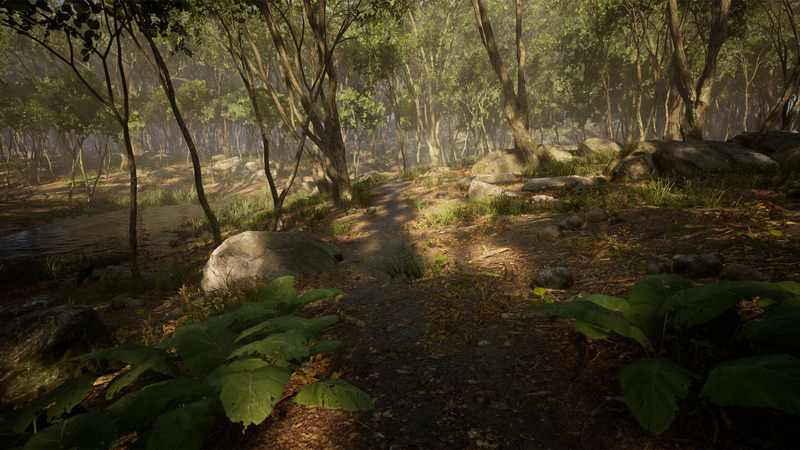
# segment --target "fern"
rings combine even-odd
[[[87,397],[98,374],[89,374],[70,381],[18,412],[10,426],[20,435],[45,411],[50,426],[28,439],[26,448],[108,448],[112,440],[136,432],[138,448],[200,448],[216,420],[224,415],[229,420],[246,426],[262,423],[280,401],[292,396],[285,391],[293,369],[315,354],[333,351],[341,344],[337,341],[319,340],[319,334],[338,320],[336,316],[305,318],[291,314],[305,304],[341,295],[341,290],[317,289],[298,296],[293,277],[280,277],[260,289],[252,300],[224,313],[180,328],[156,347],[129,345],[98,351],[79,357],[84,360],[99,360],[122,363],[125,367],[106,388],[106,398],[113,399],[125,390],[141,384],[139,389],[123,395],[105,409],[65,418]],[[309,387],[306,391],[316,389],[318,401],[309,400],[309,404],[353,410],[365,408],[371,401],[366,394],[341,380],[326,387]]]

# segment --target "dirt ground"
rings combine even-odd
[[[452,183],[425,188],[420,183],[392,182],[377,189],[373,208],[361,213],[340,214],[337,219],[353,222],[348,235],[336,237],[347,258],[339,272],[304,280],[308,285],[340,287],[350,294],[335,304],[318,306],[319,312],[338,314],[345,319],[328,333],[345,343],[331,361],[321,361],[321,375],[335,371],[376,397],[376,410],[363,414],[315,410],[291,404],[281,405],[270,420],[243,435],[229,430],[220,447],[297,449],[582,448],[746,448],[755,445],[738,432],[735,421],[721,426],[709,411],[690,411],[680,416],[670,431],[656,438],[641,431],[620,400],[615,374],[622,365],[641,355],[640,348],[618,340],[585,344],[567,324],[529,315],[529,306],[535,299],[529,284],[535,269],[550,265],[569,266],[576,274],[575,286],[563,291],[549,291],[552,302],[581,293],[624,294],[633,283],[647,273],[647,261],[680,253],[720,252],[728,263],[741,263],[756,268],[774,280],[799,280],[800,215],[795,204],[777,205],[769,192],[750,191],[756,207],[718,210],[639,208],[614,212],[608,219],[550,239],[541,237],[540,229],[561,217],[558,212],[480,219],[472,225],[425,229],[418,226],[418,210],[413,206],[421,200],[464,196]],[[443,268],[416,281],[389,278],[374,269],[376,262],[368,253],[372,243],[384,249],[402,241],[421,254],[447,255]]]
[[[234,425],[217,430],[209,448],[274,449],[340,449],[697,448],[757,448],[737,421],[720,421],[707,410],[689,410],[681,414],[671,430],[656,438],[643,432],[620,400],[616,374],[620,367],[641,355],[641,349],[620,340],[585,343],[568,324],[530,315],[529,308],[534,301],[560,301],[581,293],[623,294],[648,271],[648,262],[682,253],[719,252],[727,262],[754,267],[773,280],[800,280],[800,206],[769,191],[749,190],[747,207],[707,209],[699,208],[670,209],[643,206],[610,211],[607,218],[549,238],[541,231],[567,214],[551,208],[515,216],[479,217],[467,223],[433,228],[421,219],[428,204],[464,197],[456,181],[462,173],[451,171],[443,182],[393,180],[374,188],[371,207],[333,213],[324,224],[310,229],[341,248],[346,258],[337,272],[301,279],[304,287],[341,287],[348,295],[333,303],[312,305],[310,313],[337,314],[343,319],[326,333],[344,344],[338,353],[316,359],[304,370],[313,377],[341,375],[376,398],[376,410],[364,414],[312,409],[284,401],[267,421],[244,432]],[[575,284],[567,290],[551,290],[541,299],[531,289],[532,274],[544,266],[568,266],[575,273]],[[387,256],[405,250],[425,261],[434,262],[420,279],[392,278],[387,272]],[[199,268],[210,248],[193,247],[182,256]],[[154,306],[155,315],[167,313],[173,300]],[[331,233],[331,223],[346,223],[345,232]]]

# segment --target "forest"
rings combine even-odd
[[[0,0],[0,380],[0,449],[274,449],[795,448],[800,440],[800,110],[800,0]]]

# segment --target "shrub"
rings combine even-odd
[[[598,295],[575,298],[565,303],[534,306],[536,310],[545,314],[575,320],[575,329],[590,340],[605,339],[614,334],[636,341],[649,355],[621,369],[619,379],[625,403],[641,426],[652,433],[660,433],[668,429],[676,416],[680,402],[690,397],[694,400],[704,399],[721,407],[769,408],[800,416],[800,343],[800,329],[796,325],[800,319],[800,283],[731,282],[727,281],[704,285],[696,285],[685,279],[670,274],[646,277],[634,286],[627,298]],[[689,389],[695,383],[703,383],[699,391]]]
[[[292,372],[314,355],[335,350],[339,342],[319,339],[319,333],[339,320],[336,316],[305,318],[294,315],[304,304],[340,295],[341,291],[329,289],[313,290],[298,296],[292,276],[274,280],[257,294],[257,301],[244,303],[230,311],[178,328],[173,335],[156,346],[127,345],[95,352],[79,357],[83,360],[119,363],[126,368],[118,372],[105,389],[105,398],[110,404],[106,407],[91,407],[87,412],[73,413],[89,394],[99,374],[91,373],[70,381],[17,412],[9,423],[15,432],[27,439],[26,448],[109,448],[113,440],[136,433],[136,446],[153,449],[178,448],[200,448],[217,420],[224,415],[229,421],[242,424],[245,428],[262,423],[278,403],[292,397],[298,404],[355,411],[370,409],[373,402],[367,394],[343,380],[321,380],[303,387],[295,394],[286,390]],[[48,427],[36,432],[36,425],[40,420],[49,423]]]

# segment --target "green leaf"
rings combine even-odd
[[[273,280],[260,290],[259,294],[263,302],[274,304],[285,303],[291,303],[296,301],[298,294],[295,285],[295,278],[292,276],[283,276]]]
[[[308,319],[291,315],[287,315],[271,319],[249,328],[245,330],[236,338],[236,343],[246,339],[273,333],[283,332],[292,330],[303,331],[310,337],[316,336],[320,331],[334,324],[338,321],[338,316],[332,315]]]
[[[324,380],[304,386],[298,393],[294,400],[298,404],[306,406],[319,407],[329,409],[340,409],[348,411],[365,411],[373,409],[374,405],[374,401],[368,394],[344,380],[337,379],[335,380]]]
[[[680,328],[689,328],[704,324],[720,316],[737,305],[739,301],[757,297],[770,299],[781,302],[796,295],[775,283],[755,282],[720,282],[684,290],[674,295],[672,302],[675,310],[674,325]]]
[[[276,365],[286,366],[288,362],[295,360],[300,360],[309,356],[308,341],[307,337],[303,332],[293,331],[282,332],[284,333],[273,334],[264,339],[247,344],[235,350],[229,355],[229,359],[257,355]]]
[[[25,445],[24,450],[65,450],[69,449],[88,450],[106,449],[110,447],[117,435],[115,425],[110,417],[100,412],[94,412],[79,415],[56,423],[40,431],[31,437]]]
[[[246,429],[250,424],[257,425],[264,421],[272,412],[274,406],[280,400],[290,376],[290,371],[271,366],[249,371],[233,373],[222,378],[222,387],[220,398],[227,416],[231,422],[241,422]]]
[[[574,325],[576,331],[582,334],[590,341],[607,339],[610,335],[606,331],[602,329],[585,322],[580,321],[576,321]]]
[[[693,376],[690,372],[668,360],[660,359],[642,359],[623,368],[620,373],[620,380],[625,403],[641,426],[648,431],[655,434],[661,433],[669,428],[675,417],[678,410],[678,402],[686,398]]]
[[[741,336],[763,348],[774,348],[795,351],[800,350],[800,305],[783,304],[772,307],[763,314],[745,324],[741,332]]]
[[[536,305],[534,311],[541,311],[549,315],[575,319],[581,323],[582,331],[586,329],[586,325],[590,325],[595,328],[591,333],[607,333],[611,332],[634,340],[648,350],[652,350],[652,345],[647,337],[641,329],[631,323],[620,313],[608,310],[594,303],[586,301],[573,301],[558,304]]]
[[[262,359],[252,358],[248,359],[234,360],[228,364],[220,366],[208,375],[207,380],[209,384],[219,390],[222,386],[222,381],[225,376],[235,373],[251,371],[269,366],[271,365]]]
[[[324,340],[315,344],[311,347],[309,351],[310,355],[314,355],[324,353],[329,353],[333,352],[337,350],[341,347],[341,342],[337,340]]]
[[[651,275],[638,282],[632,289],[628,299],[629,307],[624,313],[625,318],[643,330],[650,336],[660,336],[665,316],[670,310],[670,299],[672,295],[691,286],[691,282],[681,277],[670,275]]]
[[[321,289],[314,289],[306,292],[301,295],[294,303],[299,305],[303,305],[317,301],[335,297],[345,295],[343,291],[336,289],[323,288]]]
[[[47,409],[47,421],[50,422],[67,414],[76,406],[82,402],[90,392],[97,377],[93,374],[87,374],[77,378],[67,381],[52,391],[39,397],[29,405],[14,414],[11,425],[13,431],[20,434],[25,432],[31,424],[43,410]]]
[[[236,332],[240,331],[265,320],[279,315],[279,310],[276,305],[260,302],[247,302],[233,310],[224,314],[208,319],[208,326],[214,328],[222,328]]]
[[[224,362],[232,349],[235,336],[233,332],[222,326],[214,326],[206,322],[202,322],[180,327],[163,345],[169,348],[174,347],[183,361],[185,366],[192,374],[201,375],[209,372]]]
[[[138,345],[127,345],[82,355],[79,359],[96,359],[114,361],[119,361],[130,364],[130,368],[115,378],[108,387],[106,393],[106,398],[111,399],[120,391],[134,382],[144,373],[151,371],[171,376],[177,376],[178,370],[170,360],[169,354],[160,349]]]
[[[795,415],[800,415],[800,359],[789,355],[779,354],[745,358],[726,362],[719,365],[712,370],[703,388],[703,394],[720,406],[728,407],[732,406],[739,407],[771,408]]]
[[[142,431],[148,428],[157,415],[178,404],[192,401],[212,393],[213,389],[207,384],[188,377],[182,377],[156,383],[147,386],[135,392],[126,395],[109,406],[106,410],[114,419],[119,429],[120,433],[124,434],[136,431]]]
[[[630,305],[627,300],[621,298],[599,294],[593,294],[586,297],[581,297],[576,300],[587,301],[598,305],[609,310],[623,313],[629,309]]]
[[[146,448],[152,450],[177,449],[185,450],[194,449],[202,449],[214,422],[214,402],[210,399],[203,399],[183,406],[163,414],[157,418],[150,433],[148,433]]]

